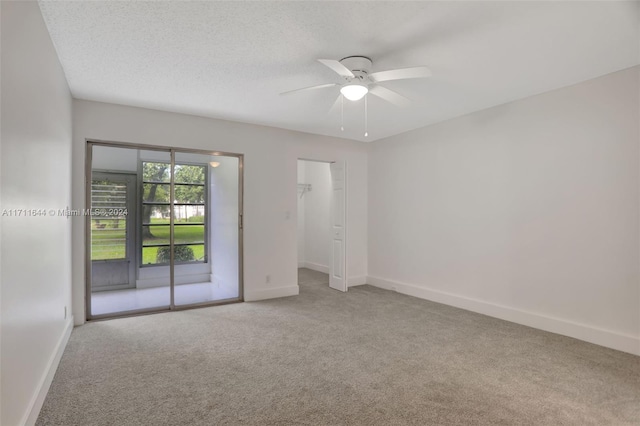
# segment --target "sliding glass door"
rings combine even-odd
[[[90,214],[86,221],[87,267],[87,319],[92,319],[242,301],[242,155],[89,141],[87,153],[87,210]]]

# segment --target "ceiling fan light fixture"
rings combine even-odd
[[[356,101],[362,99],[369,91],[366,85],[362,84],[347,84],[340,89],[340,91],[345,98],[351,101]]]

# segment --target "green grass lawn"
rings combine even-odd
[[[125,229],[126,224],[124,220],[119,221],[100,219],[93,219],[92,224],[92,260],[123,259],[125,255],[126,234]],[[175,244],[184,243],[202,243],[204,236],[204,225],[190,225],[186,226],[175,226],[174,239]],[[152,219],[152,223],[165,226],[150,226],[153,238],[145,238],[145,244],[168,244],[170,237],[169,221],[164,219]],[[155,264],[158,247],[143,247],[143,264]],[[190,245],[197,260],[204,260],[204,245],[200,244]]]

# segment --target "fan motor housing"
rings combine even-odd
[[[357,76],[364,74],[365,76],[370,71],[372,66],[372,62],[370,58],[363,56],[351,56],[343,58],[339,62],[341,63],[350,70]]]

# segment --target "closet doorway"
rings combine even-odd
[[[154,312],[230,303],[242,301],[242,199],[243,155],[237,154],[88,140],[86,164],[86,267],[86,304],[87,320],[91,320]]]
[[[346,222],[346,164],[340,161],[328,162],[299,159],[297,171],[298,193],[297,218],[298,268],[304,268],[328,274],[329,287],[343,292],[347,292]]]

